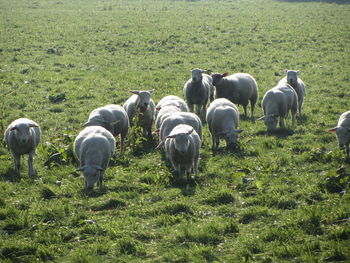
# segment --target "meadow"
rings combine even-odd
[[[334,134],[326,131],[336,125],[340,114],[350,109],[350,1],[254,0],[183,1],[179,0],[0,0],[0,262],[350,262],[350,168],[344,152],[339,148]],[[290,129],[290,118],[286,128],[274,133],[267,133],[263,122],[245,118],[241,112],[239,146],[233,151],[226,151],[223,142],[215,156],[211,151],[211,141],[206,123],[199,167],[199,178],[189,183],[177,180],[156,149],[157,140],[130,139],[125,156],[115,156],[106,172],[103,189],[87,194],[83,191],[83,177],[76,171],[78,164],[72,152],[72,142],[93,109],[112,103],[122,104],[130,95],[129,90],[155,90],[152,96],[156,103],[165,95],[173,94],[182,97],[182,88],[193,68],[210,69],[214,72],[247,72],[256,78],[259,91],[259,105],[264,93],[275,85],[287,69],[297,69],[306,85],[306,94],[303,111],[294,130]],[[42,139],[35,159],[36,177],[28,178],[26,160],[22,159],[22,176],[18,177],[14,172],[12,159],[2,137],[7,125],[19,117],[28,117],[41,125]],[[262,117],[262,109],[257,105],[255,116]]]

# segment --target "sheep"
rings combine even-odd
[[[92,189],[96,181],[98,185],[102,190],[102,183],[104,172],[108,166],[111,157],[115,150],[115,140],[113,136],[109,131],[104,128],[100,126],[88,126],[81,131],[76,138],[74,142],[74,151],[76,155],[80,162],[80,168],[77,170],[82,172],[84,177],[85,185],[85,190]]]
[[[304,83],[298,76],[299,71],[291,70],[286,71],[287,75],[278,82],[281,83],[288,83],[296,92],[298,96],[298,109],[299,115],[300,117],[302,113],[302,109],[304,98],[306,93],[305,89],[305,85]]]
[[[193,168],[196,178],[198,175],[198,163],[200,151],[201,144],[201,140],[194,128],[185,124],[181,124],[174,127],[170,133],[170,134],[165,137],[164,146],[165,144],[165,154],[169,160],[174,170],[178,172],[181,178],[184,174],[186,177],[189,181],[189,174]]]
[[[237,135],[243,131],[242,129],[237,129],[239,120],[239,113],[237,108],[234,103],[224,98],[220,98],[214,100],[209,106],[207,112],[206,119],[212,139],[212,148],[213,152],[219,147],[220,138],[224,138],[226,142],[227,148],[232,148],[236,145],[237,141]]]
[[[131,127],[133,124],[133,119],[136,114],[139,113],[143,114],[142,122],[141,125],[143,129],[143,134],[145,137],[152,138],[152,126],[154,119],[154,112],[155,106],[154,101],[150,98],[152,93],[155,91],[153,89],[149,91],[129,91],[134,94],[122,105],[127,113]]]
[[[187,105],[185,101],[178,97],[173,95],[168,95],[170,96],[163,97],[156,106],[155,109],[155,125],[156,129],[159,129],[163,120],[167,117],[174,112],[188,112],[189,110]]]
[[[212,73],[213,84],[215,87],[215,98],[225,98],[236,104],[243,106],[244,110],[244,115],[247,116],[247,106],[250,100],[251,108],[251,118],[254,118],[254,110],[258,97],[258,91],[257,84],[254,78],[250,75],[246,73],[236,73],[229,76],[227,72],[222,74],[218,73]]]
[[[164,140],[166,136],[168,136],[175,126],[176,126],[180,124],[186,124],[192,126],[200,137],[201,140],[202,138],[202,123],[200,119],[196,114],[188,112],[175,112],[163,121],[159,130],[159,135],[160,141]]]
[[[350,110],[346,112],[342,113],[339,118],[337,126],[327,131],[331,132],[335,132],[339,145],[339,147],[347,149],[346,150],[346,154],[347,158],[349,158],[350,152],[349,153],[350,133]]]
[[[192,69],[192,77],[185,84],[183,90],[183,94],[186,100],[189,107],[190,112],[194,112],[194,105],[196,105],[196,112],[199,117],[204,120],[206,115],[206,107],[208,100],[212,101],[214,96],[214,89],[211,76],[202,73],[207,73],[209,72],[204,70],[198,69]]]
[[[289,84],[285,83],[281,83],[273,88],[267,91],[263,97],[262,102],[262,107],[265,115],[257,120],[264,120],[266,126],[268,131],[275,130],[277,126],[278,116],[279,118],[279,123],[280,127],[284,127],[284,118],[286,118],[290,110],[291,111],[292,119],[292,128],[294,128],[296,116],[298,108],[298,99],[297,95],[295,91]]]
[[[120,134],[120,154],[122,155],[124,152],[124,142],[126,137],[128,133],[129,125],[129,119],[127,114],[124,108],[119,105],[111,104],[103,107],[98,108],[92,111],[90,114],[87,122],[83,124],[83,127],[92,126],[101,126],[108,130],[115,137]]]
[[[35,152],[38,145],[40,141],[41,132],[40,128],[38,124],[32,120],[25,118],[19,118],[11,123],[7,128],[4,135],[6,143],[13,157],[14,161],[14,168],[19,177],[20,175],[20,159],[21,155],[28,154],[28,176],[34,176],[36,172],[33,165]]]

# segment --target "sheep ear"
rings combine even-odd
[[[154,131],[157,135],[158,134],[160,133],[160,130],[158,129]]]
[[[13,126],[10,130],[11,131],[17,130],[17,126]]]
[[[296,70],[296,72],[299,76],[300,71],[298,70]]]
[[[129,91],[129,92],[134,94],[139,95],[140,92],[138,91]]]
[[[335,131],[339,128],[337,127],[335,127],[333,128],[328,130],[328,132],[337,132]]]
[[[77,169],[75,170],[77,171],[84,171],[84,170],[86,167],[86,165],[85,165]]]
[[[147,92],[152,93],[156,90],[154,89],[150,90]]]
[[[168,139],[175,138],[177,136],[173,135],[169,135],[164,138]]]
[[[86,127],[90,125],[90,124],[89,120],[88,122],[85,122],[82,126],[82,127]]]
[[[161,107],[156,107],[155,109],[156,111],[160,111],[161,109]]]
[[[35,124],[30,124],[29,127],[34,128],[38,128],[39,126]]]
[[[191,130],[187,132],[187,135],[189,135],[194,131],[193,127]]]
[[[99,171],[103,171],[104,169],[100,166],[97,165],[93,167],[95,168],[95,169]]]
[[[243,129],[237,129],[239,130],[235,129],[234,132],[239,134],[240,133],[244,131]]]
[[[257,119],[258,121],[261,120],[265,120],[265,116],[263,116]]]
[[[226,72],[222,74],[222,77],[225,77],[229,75],[229,74],[230,73]]]

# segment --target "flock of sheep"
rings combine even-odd
[[[212,151],[218,148],[220,139],[225,139],[227,147],[232,147],[237,143],[238,135],[242,130],[238,129],[239,119],[239,113],[235,104],[243,106],[245,116],[247,116],[247,107],[250,101],[251,111],[251,117],[254,118],[254,108],[258,98],[258,90],[256,81],[251,75],[244,73],[237,73],[232,75],[215,73],[199,69],[192,69],[192,76],[185,84],[183,90],[184,100],[177,96],[171,95],[163,97],[156,106],[151,97],[153,90],[147,91],[131,91],[132,95],[122,106],[113,104],[98,108],[92,111],[84,125],[84,129],[79,133],[74,142],[74,151],[80,162],[79,171],[83,172],[86,189],[92,189],[95,183],[101,187],[104,173],[111,157],[115,150],[115,137],[120,135],[120,154],[125,152],[125,140],[130,126],[135,125],[133,121],[136,114],[142,114],[141,124],[144,137],[152,137],[153,123],[159,136],[159,144],[157,148],[163,151],[167,162],[180,176],[184,175],[188,178],[192,172],[198,176],[198,163],[202,141],[202,122],[207,122],[212,140]],[[261,104],[265,115],[257,120],[264,120],[268,131],[276,129],[278,122],[280,127],[284,127],[284,120],[290,112],[292,119],[292,128],[294,127],[297,113],[301,115],[303,102],[305,94],[305,86],[303,82],[298,76],[298,71],[289,70],[286,77],[281,79],[275,87],[267,91],[263,97]],[[5,139],[13,157],[17,174],[20,175],[20,156],[28,153],[28,173],[30,177],[36,174],[33,165],[33,157],[40,140],[40,126],[35,122],[26,118],[21,118],[12,122],[5,131]],[[349,154],[350,130],[350,111],[341,114],[337,126],[328,131],[336,133],[339,145],[346,148],[347,157]]]

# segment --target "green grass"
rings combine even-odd
[[[335,126],[341,113],[350,109],[349,95],[350,11],[349,1],[256,0],[218,1],[133,0],[15,1],[1,0],[0,5],[0,245],[0,261],[7,262],[344,262],[350,261],[350,227],[349,162],[338,146],[334,135],[326,130]],[[204,125],[204,138],[199,167],[199,178],[189,183],[175,178],[156,147],[157,141],[130,140],[124,157],[117,155],[106,172],[102,191],[96,189],[88,195],[83,191],[83,177],[75,171],[78,165],[72,151],[72,142],[93,109],[111,103],[122,104],[130,95],[129,90],[155,90],[152,96],[157,103],[166,94],[182,95],[182,88],[192,69],[197,67],[223,73],[248,72],[256,78],[259,88],[259,104],[264,93],[275,85],[287,69],[299,69],[307,88],[303,115],[294,131],[289,129],[290,119],[286,122],[287,128],[272,134],[267,133],[263,122],[254,122],[242,117],[239,126],[244,130],[239,137],[239,148],[228,152],[222,143],[216,155],[212,154],[208,127]],[[43,138],[35,160],[38,177],[28,179],[26,162],[23,158],[22,177],[15,176],[12,160],[3,140],[3,134],[9,122],[24,116],[40,123]],[[256,117],[262,116],[262,107],[256,106]]]

